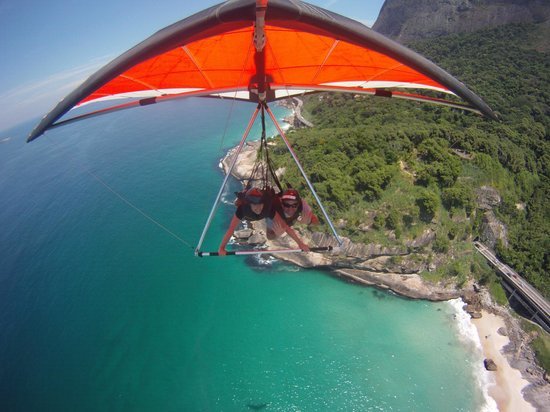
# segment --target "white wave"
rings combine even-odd
[[[281,128],[284,131],[288,131],[286,130],[290,129],[291,125],[283,121],[285,120],[283,119],[280,120]]]
[[[480,409],[481,412],[498,412],[498,407],[495,400],[489,394],[488,390],[495,382],[493,377],[483,366],[484,355],[483,355],[481,342],[475,325],[471,321],[471,317],[463,309],[465,302],[460,298],[448,301],[448,303],[453,309],[455,321],[455,326],[457,330],[459,339],[468,347],[473,348],[474,357],[472,367],[472,372],[475,379],[483,394],[484,402]]]
[[[233,193],[227,192],[228,193],[223,193],[220,200],[221,203],[227,205],[234,205],[235,203],[235,196]]]
[[[258,265],[265,266],[270,266],[277,262],[277,259],[270,255],[262,254],[258,254],[260,255],[254,255],[254,259]]]

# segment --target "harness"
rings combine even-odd
[[[283,188],[279,179],[275,171],[276,170],[272,160],[269,155],[268,145],[266,136],[265,115],[264,107],[262,104],[261,109],[261,122],[262,128],[260,142],[255,161],[250,174],[245,180],[246,182],[242,190],[235,193],[237,197],[235,204],[239,206],[247,203],[245,199],[245,195],[248,190],[254,187],[261,189],[264,193],[264,202],[271,207],[275,204],[275,196],[279,196],[283,192]]]

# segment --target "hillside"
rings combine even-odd
[[[469,33],[488,28],[515,23],[541,23],[550,20],[550,3],[546,0],[448,0],[444,1],[424,0],[416,0],[413,8],[407,0],[386,0],[374,25],[373,29],[402,43],[408,43],[412,41],[459,33]],[[545,40],[549,38],[548,24],[541,26],[546,32]]]
[[[548,173],[550,160],[548,131],[550,127],[550,59],[549,55],[524,47],[537,32],[535,24],[516,24],[464,35],[456,35],[414,43],[412,47],[457,76],[485,99],[501,116],[502,122],[485,120],[476,115],[446,108],[369,97],[326,94],[307,98],[304,109],[316,128],[298,130],[290,134],[294,147],[327,207],[344,234],[356,242],[402,247],[431,233],[431,241],[416,249],[412,258],[423,262],[423,267],[432,268],[423,275],[431,280],[452,277],[460,284],[472,276],[489,285],[497,294],[503,294],[492,274],[471,248],[470,240],[483,234],[487,212],[480,204],[480,194],[486,186],[495,191],[501,200],[494,203],[490,212],[508,227],[508,237],[496,242],[496,248],[502,258],[523,275],[548,297],[550,293],[549,269],[550,231],[550,181]],[[307,192],[297,170],[289,168],[284,179],[301,190]],[[285,148],[275,149],[277,163],[287,164]]]

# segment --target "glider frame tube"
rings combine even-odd
[[[326,220],[329,225],[332,232],[340,247],[343,243],[335,229],[335,228],[331,220],[323,206],[321,201],[298,159],[289,142],[283,130],[282,130],[270,108],[265,103],[265,107],[272,121],[276,127],[280,135],[288,149],[297,166],[305,180],[308,186],[321,210]]]
[[[343,243],[336,230],[321,201],[298,159],[291,146],[286,136],[266,102],[261,102],[256,108],[251,118],[239,144],[219,190],[209,215],[195,251],[195,255],[200,257],[205,256],[218,256],[217,252],[203,252],[200,250],[217,209],[226,184],[236,164],[238,158],[246,141],[259,112],[262,107],[266,110],[284,142],[313,195],[323,214],[323,215],[340,247]],[[227,252],[228,255],[258,254],[269,253],[293,253],[303,251],[300,249],[282,249],[280,250],[248,251]],[[317,248],[311,248],[311,251],[323,251],[332,250],[332,248],[315,247]]]
[[[282,254],[299,253],[304,251],[301,249],[278,249],[274,250],[251,250],[229,251],[226,252],[227,255],[250,255],[267,254],[280,253]],[[325,252],[332,251],[333,247],[329,246],[327,247],[316,247],[310,248],[310,252]],[[199,257],[210,256],[220,256],[218,252],[198,252],[197,254]]]
[[[237,159],[241,152],[245,142],[253,125],[260,110],[261,106],[258,105],[253,114],[250,120],[246,130],[240,142],[236,152],[231,163],[230,167],[225,176],[216,198],[213,206],[211,210],[195,251],[195,255],[200,256],[200,249],[211,223],[219,204],[223,191],[232,172],[235,166]]]

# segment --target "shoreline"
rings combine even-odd
[[[442,301],[452,302],[455,298],[461,302],[456,309],[460,311],[459,316],[463,316],[470,327],[474,329],[477,336],[460,331],[464,338],[473,339],[481,353],[479,372],[491,380],[487,384],[481,375],[479,384],[486,398],[490,397],[483,411],[492,410],[491,404],[494,400],[498,412],[531,412],[548,410],[550,403],[550,385],[542,377],[527,373],[531,369],[536,367],[532,355],[520,354],[521,349],[531,351],[525,347],[517,321],[504,309],[491,302],[487,292],[480,294],[481,318],[473,318],[465,309],[466,303],[464,293],[439,288],[422,281],[418,275],[412,278],[407,278],[394,274],[375,274],[360,270],[327,268],[330,274],[357,283],[393,293],[398,296],[410,299],[428,300],[433,302]],[[497,370],[493,372],[486,370],[484,363],[485,358],[493,360],[497,366]],[[507,333],[505,337],[500,332]]]
[[[483,354],[483,359],[492,359],[498,367],[496,372],[485,371],[482,358],[480,368],[492,379],[491,384],[479,383],[483,392],[495,402],[498,411],[504,412],[548,410],[550,406],[550,384],[543,379],[544,372],[535,364],[531,349],[524,346],[525,335],[504,308],[494,305],[486,291],[474,293],[472,285],[467,288],[458,289],[453,286],[432,284],[424,281],[418,273],[392,273],[385,270],[377,271],[341,266],[324,254],[311,253],[296,255],[273,255],[277,258],[305,268],[313,267],[327,271],[332,275],[352,282],[392,292],[404,298],[434,301],[449,301],[460,297],[469,304],[473,294],[481,313],[481,319],[469,319],[470,326],[475,327],[479,340],[478,345]],[[242,153],[240,161],[236,164],[232,174],[236,177],[247,175],[255,158],[257,145],[249,142]],[[223,173],[227,172],[234,150],[231,150],[221,162]],[[507,330],[508,336],[500,335],[497,330]],[[460,308],[466,316],[471,317],[464,309]],[[256,229],[262,233],[261,226]],[[492,405],[485,403],[491,409]]]
[[[493,372],[489,372],[492,381],[488,388],[488,393],[495,401],[500,412],[512,412],[516,411],[535,412],[536,408],[525,399],[524,390],[530,385],[529,381],[522,377],[521,372],[517,369],[512,368],[502,351],[510,342],[509,337],[501,335],[498,330],[506,330],[506,325],[503,317],[491,313],[483,309],[481,318],[477,319],[471,319],[471,323],[474,325],[478,335],[484,358],[493,360],[497,366],[497,370]]]
[[[480,375],[479,385],[484,394],[492,399],[485,403],[484,412],[494,410],[491,404],[494,400],[498,412],[530,412],[550,410],[550,383],[544,379],[544,371],[535,363],[533,350],[526,344],[527,334],[521,330],[519,323],[506,309],[495,304],[486,290],[474,293],[465,288],[460,291],[446,289],[424,282],[418,274],[412,277],[389,273],[378,274],[363,270],[334,268],[329,266],[325,268],[330,274],[352,282],[386,291],[408,299],[451,302],[455,299],[460,299],[460,305],[457,309],[461,311],[458,317],[464,316],[469,326],[475,330],[477,336],[459,331],[466,338],[474,340],[482,354],[479,364],[473,367],[479,367],[479,372],[491,379],[488,385]],[[481,317],[476,319],[465,309],[469,301],[476,301]],[[485,369],[484,359],[492,359],[497,366],[497,371],[492,372]]]

